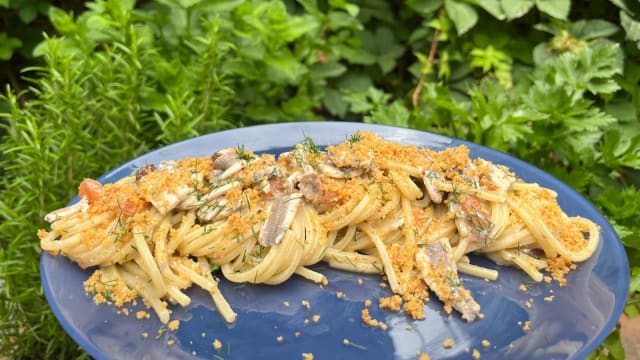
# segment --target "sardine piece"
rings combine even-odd
[[[287,195],[279,194],[273,199],[267,214],[267,218],[260,232],[259,241],[262,246],[269,246],[276,245],[281,241],[292,222],[303,199],[302,193],[293,193]]]
[[[149,202],[163,215],[169,212],[177,207],[181,203],[187,199],[194,190],[190,187],[185,185],[181,185],[173,192],[164,192],[159,198],[153,199],[149,199]]]
[[[435,183],[436,180],[441,179],[441,175],[438,172],[430,170],[425,170],[423,176],[423,182],[427,191],[427,195],[428,195],[431,201],[438,204],[442,202],[443,198],[442,192],[438,189]]]
[[[488,245],[490,232],[492,224],[490,220],[490,214],[487,205],[475,196],[465,195],[460,198],[460,205],[455,204],[455,207],[460,206],[455,218],[455,223],[461,238],[468,240],[468,245],[465,251],[467,253],[480,249]]]
[[[147,164],[138,169],[135,174],[136,180],[137,181],[141,180],[143,177],[157,169],[155,165],[153,164]]]
[[[516,177],[509,173],[505,168],[491,164],[490,166],[490,170],[487,176],[489,180],[495,184],[498,189],[504,192],[507,192],[511,186],[516,180]]]
[[[229,191],[235,188],[241,187],[241,183],[237,181],[234,181],[221,186],[216,187],[207,193],[200,195],[195,194],[192,192],[189,197],[179,204],[179,208],[187,210],[192,208],[201,206],[219,197],[223,196]]]
[[[303,195],[305,199],[314,204],[320,201],[322,197],[323,192],[322,188],[322,184],[317,173],[313,172],[309,172],[302,175],[297,185],[298,188]]]
[[[438,298],[446,304],[450,303],[455,310],[459,311],[463,319],[469,322],[473,321],[480,315],[480,306],[473,298],[469,290],[465,289],[459,279],[457,272],[457,267],[448,240],[445,238],[424,245],[416,253],[416,261],[422,277],[425,282]]]
[[[218,181],[226,179],[232,176],[244,168],[247,162],[239,158],[238,150],[234,148],[229,148],[218,151],[211,156],[214,178]]]
[[[226,170],[230,167],[235,163],[240,161],[239,157],[236,150],[232,148],[228,148],[215,152],[211,157],[213,169],[222,171]]]
[[[214,199],[205,205],[200,206],[196,211],[196,215],[198,219],[201,223],[206,223],[225,218],[229,216],[233,212],[237,210],[241,205],[237,203],[235,204],[231,204],[224,198],[220,198],[218,199]]]

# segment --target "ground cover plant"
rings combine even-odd
[[[640,127],[637,120],[640,109],[640,2],[636,0],[600,0],[587,3],[567,0],[410,0],[403,3],[378,0],[356,1],[335,0],[323,1],[156,0],[137,3],[131,0],[98,0],[80,4],[3,0],[0,5],[47,30],[41,41],[35,41],[28,67],[13,76],[0,101],[0,284],[0,353],[19,358],[87,358],[86,354],[65,334],[50,311],[42,293],[38,268],[39,254],[36,230],[43,226],[42,215],[68,202],[82,177],[98,176],[118,164],[151,149],[199,134],[255,124],[286,121],[342,119],[409,127],[458,137],[499,149],[545,169],[588,197],[611,221],[628,251],[632,281],[626,311],[632,317],[640,312]],[[15,18],[2,21],[0,60],[10,60],[27,42],[7,24]],[[614,359],[625,358],[616,330],[591,357]]]

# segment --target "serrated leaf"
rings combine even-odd
[[[620,127],[607,131],[604,135],[601,150],[603,159],[606,164],[613,167],[624,166],[636,169],[640,169],[640,129],[636,126],[628,126]]]
[[[635,20],[624,11],[620,11],[620,18],[621,24],[624,29],[626,33],[626,39],[633,41],[640,41],[640,22]]]
[[[481,7],[494,17],[499,20],[504,20],[506,16],[502,6],[500,0],[477,0],[478,5]]]
[[[619,31],[619,27],[613,23],[600,19],[590,19],[586,20],[584,19],[575,22],[571,25],[570,32],[575,37],[582,39],[589,40],[602,37],[607,37],[613,35]]]
[[[339,91],[332,89],[328,88],[325,92],[323,99],[323,104],[331,114],[336,116],[342,118],[346,115],[349,105],[343,98],[343,95]]]
[[[508,20],[512,20],[523,16],[530,11],[534,4],[534,0],[501,0],[501,5]]]
[[[596,198],[597,201],[600,206],[604,207],[608,213],[612,214],[613,219],[619,222],[632,218],[637,215],[640,210],[640,193],[634,187],[629,186],[622,189],[615,189],[611,188],[604,191]]]
[[[569,12],[571,4],[571,0],[535,0],[536,6],[540,11],[545,13],[553,17],[560,19],[567,19]]]
[[[386,124],[394,126],[405,127],[409,127],[410,112],[400,101],[396,101],[391,104],[392,105],[379,107],[368,116],[364,116],[364,121],[368,123]]]
[[[565,126],[573,132],[579,132],[583,131],[588,132],[594,132],[604,128],[617,122],[617,119],[610,115],[603,112],[597,108],[591,107],[589,109],[574,117],[568,118],[564,121]]]
[[[478,15],[475,9],[471,5],[455,0],[445,0],[444,5],[448,16],[452,21],[457,31],[458,35],[462,35],[471,29],[478,22]]]
[[[610,114],[618,119],[622,121],[626,121],[631,122],[638,118],[638,111],[630,100],[615,99],[605,104],[604,111]]]

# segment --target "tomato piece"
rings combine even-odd
[[[102,184],[96,180],[88,178],[84,178],[79,187],[79,196],[87,199],[90,204],[94,202],[102,193]]]

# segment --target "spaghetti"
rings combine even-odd
[[[555,192],[536,185],[525,183],[504,167],[481,159],[471,159],[465,146],[438,151],[385,141],[373,133],[359,132],[338,145],[321,150],[309,138],[277,157],[269,154],[256,155],[240,147],[221,150],[208,157],[191,158],[148,165],[116,183],[103,185],[86,179],[81,185],[80,202],[46,215],[51,229],[39,231],[42,249],[68,257],[83,268],[97,267],[85,284],[85,290],[93,295],[96,303],[107,302],[122,306],[141,297],[165,325],[171,319],[168,302],[187,306],[191,301],[185,290],[195,284],[208,292],[226,322],[235,322],[236,315],[218,288],[217,268],[228,281],[278,285],[296,274],[317,283],[327,283],[325,276],[308,267],[323,260],[332,267],[355,272],[384,274],[394,295],[392,300],[380,301],[403,309],[416,320],[424,317],[424,304],[430,292],[443,301],[446,312],[457,310],[465,320],[472,321],[480,315],[480,307],[459,279],[458,271],[492,280],[498,278],[498,271],[470,264],[467,253],[480,253],[499,264],[519,267],[537,282],[554,277],[564,285],[564,274],[577,262],[586,261],[595,251],[599,242],[599,227],[587,219],[567,216],[557,204]]]

